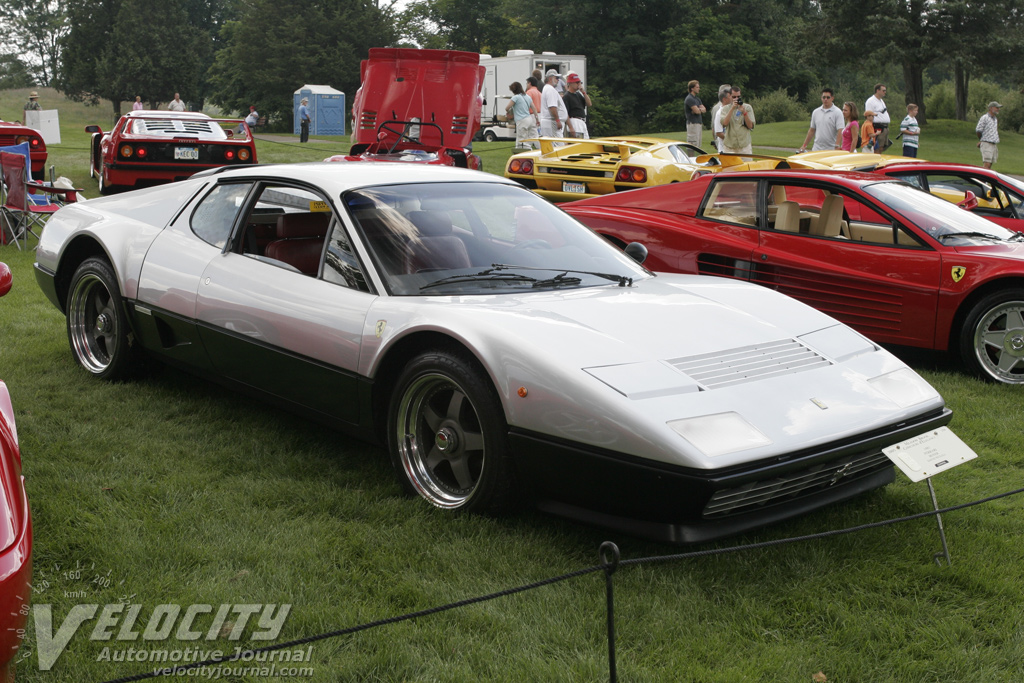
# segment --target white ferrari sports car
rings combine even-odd
[[[322,163],[215,169],[176,183],[66,206],[51,218],[38,245],[36,269],[38,284],[66,316],[68,338],[75,361],[98,378],[115,380],[132,374],[142,357],[154,358],[245,390],[367,439],[384,443],[403,486],[441,509],[494,512],[528,500],[543,510],[665,541],[697,543],[790,517],[886,484],[895,476],[883,448],[948,423],[952,415],[936,391],[901,361],[847,326],[793,299],[756,285],[715,277],[653,274],[641,266],[642,244],[621,250],[514,181],[470,170],[383,163]]]

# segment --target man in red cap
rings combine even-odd
[[[568,117],[567,137],[590,139],[586,121],[587,115],[587,107],[592,106],[592,102],[583,87],[580,76],[574,72],[570,72],[566,79],[568,91],[562,98],[568,112]]]

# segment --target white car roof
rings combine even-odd
[[[389,162],[312,162],[289,164],[271,164],[232,168],[216,172],[202,172],[198,177],[214,174],[223,178],[248,177],[271,177],[308,182],[340,193],[358,187],[404,183],[451,182],[485,182],[519,186],[515,182],[502,177],[480,171],[437,165]]]

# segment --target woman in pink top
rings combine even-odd
[[[859,116],[857,106],[852,102],[848,101],[843,104],[843,114],[847,124],[840,135],[842,135],[841,148],[846,151],[856,151],[860,137],[859,132],[859,124],[858,120]]]

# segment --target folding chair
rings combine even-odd
[[[77,191],[51,187],[32,181],[26,180],[26,157],[20,154],[0,151],[0,162],[4,188],[2,210],[7,229],[16,246],[21,249],[20,240],[24,242],[24,248],[28,248],[28,235],[38,238],[35,228],[41,229],[50,216],[63,205],[50,200],[50,195],[61,196],[66,200],[69,194],[76,195]],[[5,243],[8,235],[2,234]]]

